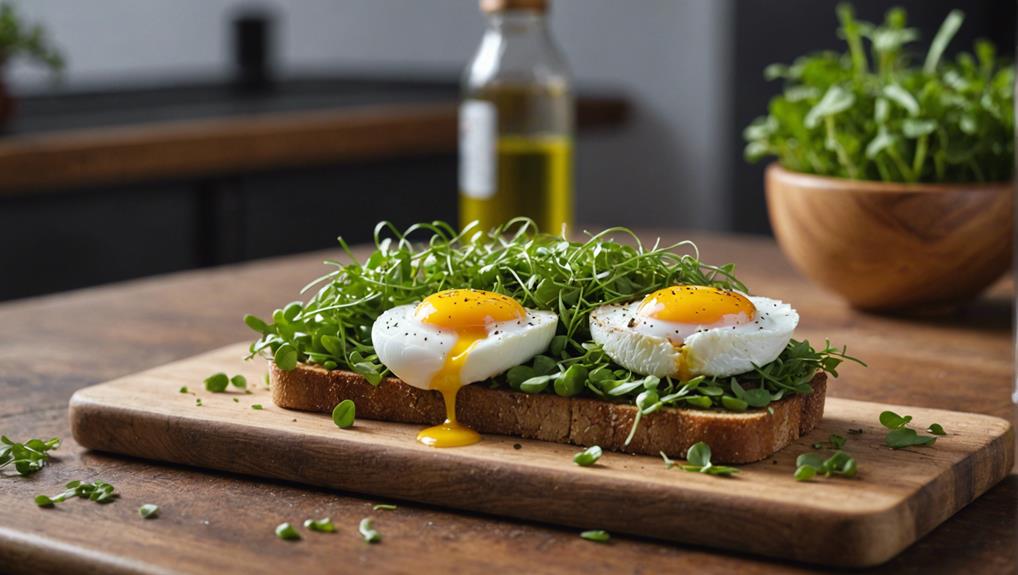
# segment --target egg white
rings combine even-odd
[[[664,321],[642,317],[636,314],[641,302],[600,306],[590,314],[590,329],[593,340],[601,345],[608,356],[619,365],[638,374],[662,377],[679,375],[680,354],[685,354],[684,362],[690,375],[702,375],[724,377],[742,374],[775,360],[786,347],[799,321],[798,313],[788,304],[770,298],[747,296],[756,309],[755,320],[739,325],[697,325]]]
[[[410,385],[424,389],[431,389],[432,378],[442,368],[459,335],[454,331],[440,328],[418,321],[415,317],[416,304],[393,307],[378,317],[372,327],[372,342],[380,361],[399,378]],[[553,312],[526,309],[525,319],[489,323],[486,327],[488,336],[477,341],[470,350],[460,370],[460,385],[483,381],[525,362],[547,349],[555,333],[558,317]]]

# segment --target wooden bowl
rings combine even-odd
[[[851,305],[865,310],[902,311],[956,304],[973,297],[1002,275],[1011,262],[1014,184],[1010,182],[983,184],[900,184],[831,178],[787,171],[774,162],[766,171],[766,193],[771,224],[784,253],[809,278],[844,297]]]

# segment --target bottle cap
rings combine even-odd
[[[522,11],[531,11],[543,13],[547,11],[548,5],[548,0],[480,0],[480,8],[483,12],[488,13],[519,10]]]

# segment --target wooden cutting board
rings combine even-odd
[[[239,344],[78,391],[70,401],[70,420],[75,439],[85,447],[141,457],[513,517],[538,520],[585,529],[598,529],[831,565],[865,566],[883,563],[910,545],[1007,475],[1013,464],[1013,431],[1009,421],[989,416],[828,398],[825,419],[818,429],[767,460],[742,467],[737,477],[726,478],[666,469],[659,458],[606,453],[594,467],[580,468],[571,462],[577,447],[491,435],[472,447],[435,450],[415,443],[418,426],[361,420],[351,429],[339,430],[327,415],[284,410],[273,405],[263,378],[267,368],[262,360],[242,361],[247,346]],[[795,458],[834,433],[850,438],[845,448],[858,461],[859,473],[855,479],[823,479],[805,483],[792,480]],[[877,415],[886,408],[912,415],[917,430],[937,421],[949,432],[932,447],[894,451],[882,446],[884,434]],[[250,395],[238,390],[217,394],[204,391],[203,378],[218,371],[248,376]]]

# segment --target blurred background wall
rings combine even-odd
[[[553,3],[551,20],[554,33],[580,85],[600,84],[622,89],[634,103],[632,120],[622,133],[583,141],[577,153],[578,218],[580,222],[616,225],[727,227],[725,165],[720,151],[726,132],[726,64],[731,37],[726,25],[731,0],[642,0],[634,3],[611,0],[565,0]],[[22,3],[25,13],[47,24],[71,58],[66,88],[161,82],[168,78],[217,77],[230,69],[229,36],[224,33],[231,14],[241,7],[263,6],[279,16],[278,65],[282,73],[296,74],[310,70],[456,78],[476,49],[485,26],[475,0],[267,0],[256,4],[243,0],[175,0],[171,1],[89,0],[87,10],[79,0],[34,0]],[[45,73],[23,64],[13,70],[14,89],[27,92],[47,86]],[[626,190],[627,206],[618,205],[618,190]]]
[[[479,43],[485,21],[473,0],[26,0],[17,3],[26,18],[44,24],[69,61],[62,83],[54,85],[43,70],[18,62],[6,72],[10,90],[21,99],[15,120],[0,139],[0,158],[13,153],[13,171],[47,170],[15,159],[44,148],[36,138],[73,129],[72,145],[105,126],[195,118],[260,117],[282,110],[337,108],[382,102],[456,102],[459,74]],[[843,49],[835,33],[834,0],[552,0],[551,21],[554,35],[572,67],[581,96],[608,95],[627,109],[591,130],[581,121],[576,167],[577,221],[591,226],[676,227],[769,234],[763,197],[762,165],[747,165],[742,158],[742,127],[766,110],[767,101],[781,86],[763,81],[762,68],[820,48]],[[339,232],[353,241],[366,240],[376,219],[393,218],[399,223],[454,215],[456,191],[455,143],[441,150],[376,159],[154,177],[98,180],[77,186],[69,165],[70,184],[29,186],[0,185],[0,243],[25,242],[34,248],[0,254],[0,268],[11,272],[0,287],[0,300],[163,272],[332,246]],[[951,8],[963,8],[968,18],[948,51],[969,50],[974,37],[989,37],[1006,51],[1014,46],[1015,3],[996,0],[856,0],[859,17],[878,21],[892,4],[908,8],[910,24],[922,30],[921,51]],[[273,17],[271,62],[280,86],[256,98],[239,98],[224,86],[235,69],[230,23],[238,13],[255,9]],[[40,257],[56,253],[64,255],[64,267],[40,265]],[[14,180],[32,183],[31,172]]]

